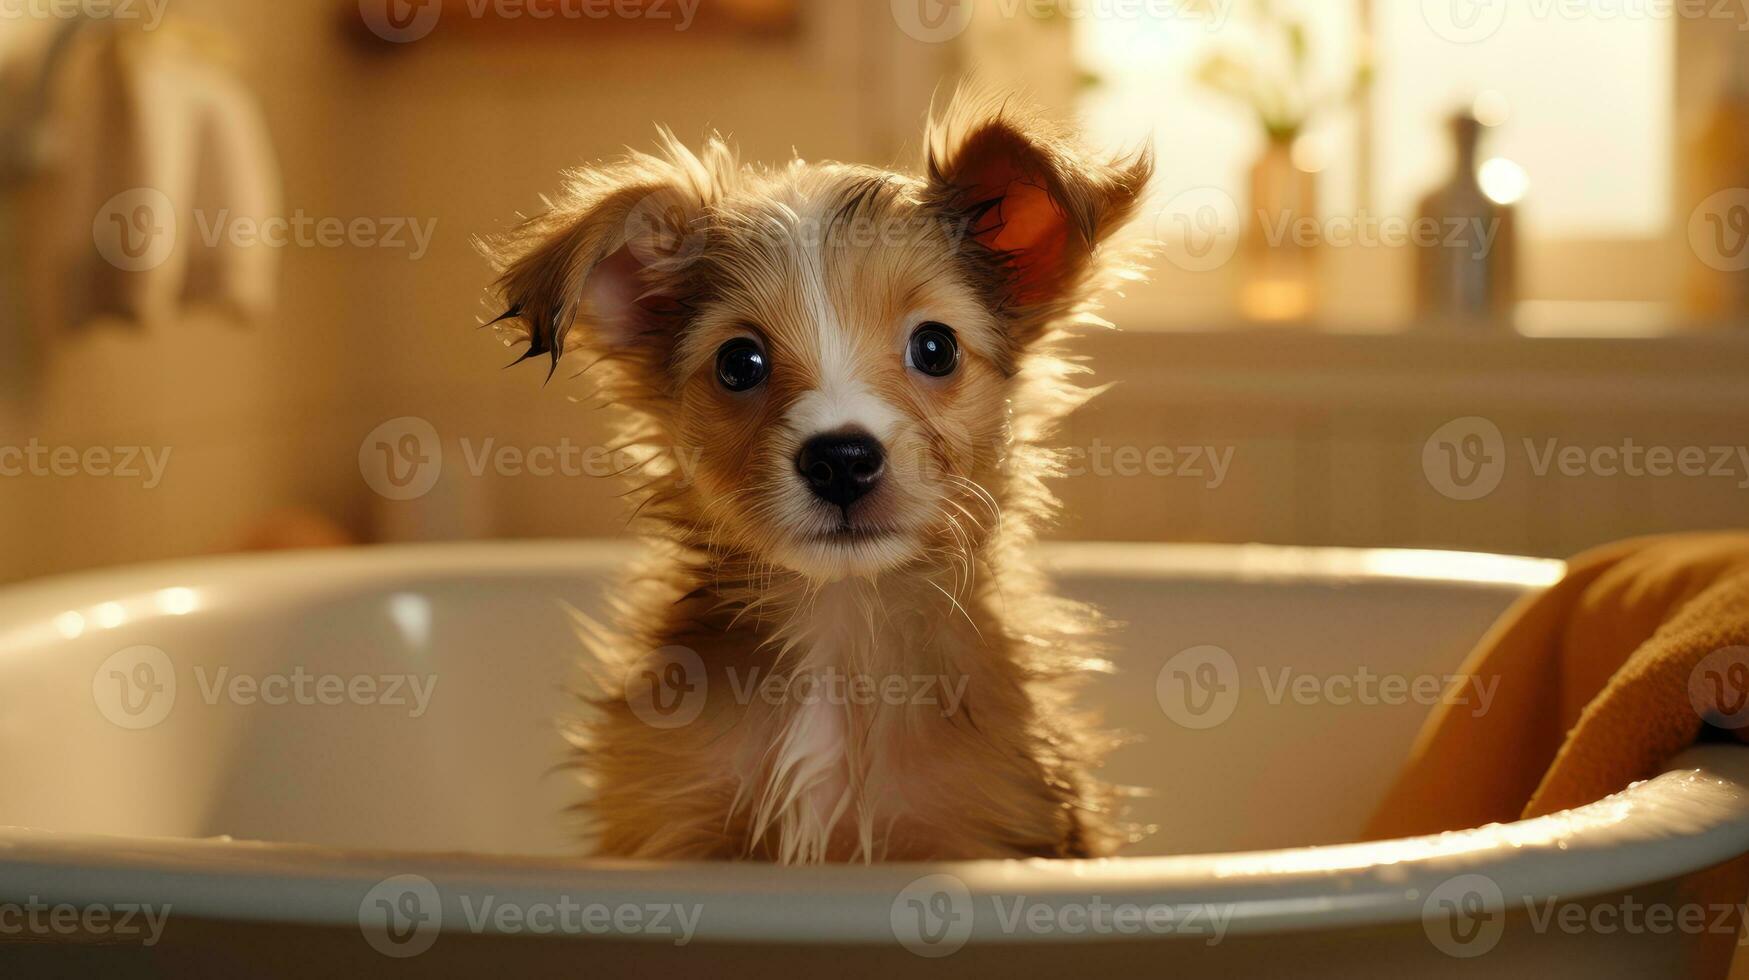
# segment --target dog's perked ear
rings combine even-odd
[[[1091,157],[1053,126],[1014,102],[961,93],[943,115],[931,118],[927,135],[929,194],[936,205],[954,216],[974,245],[972,257],[994,298],[1022,331],[1035,330],[1081,299],[1101,242],[1133,217],[1154,170],[1151,150],[1144,149],[1125,159],[1107,160]]]
[[[521,360],[544,356],[550,359],[549,377],[566,351],[585,347],[605,358],[643,363],[655,369],[665,360],[687,306],[706,238],[708,209],[721,197],[737,169],[731,150],[715,137],[696,156],[664,131],[661,156],[635,154],[623,163],[568,173],[566,186],[545,212],[525,220],[511,233],[481,245],[501,274],[496,286],[505,310],[494,322],[521,325],[528,347]]]

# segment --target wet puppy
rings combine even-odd
[[[651,858],[745,858],[795,862],[1107,855],[1121,842],[1111,790],[1091,774],[1108,741],[1069,702],[1073,675],[1097,667],[1095,613],[1049,593],[1026,549],[1055,504],[1044,483],[1058,467],[1045,443],[1058,419],[1086,398],[1059,347],[1118,264],[1100,244],[1133,215],[1152,168],[1149,155],[1100,160],[1014,104],[963,95],[928,124],[924,175],[798,161],[771,170],[741,165],[718,138],[695,154],[667,136],[657,153],[572,173],[550,208],[489,245],[513,337],[553,364],[575,349],[608,400],[627,410],[626,442],[643,453],[633,478],[651,555],[621,593],[615,624],[594,634],[601,686],[576,732],[577,762],[593,790],[583,809],[599,854]]]

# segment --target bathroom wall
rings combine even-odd
[[[287,509],[330,520],[355,540],[615,534],[624,526],[616,481],[478,465],[484,452],[598,447],[609,442],[608,415],[588,402],[589,385],[531,363],[503,371],[512,355],[476,325],[489,272],[471,242],[537,207],[562,168],[649,144],[658,120],[692,141],[713,127],[732,135],[750,160],[802,156],[910,163],[928,100],[965,52],[911,41],[894,29],[888,5],[805,1],[795,30],[757,37],[703,29],[679,39],[647,30],[445,32],[399,47],[369,37],[352,2],[314,0],[269,4],[177,0],[172,17],[214,25],[232,38],[233,60],[258,95],[278,146],[288,214],[431,227],[430,248],[284,248],[281,305],[269,322],[246,327],[201,310],[145,329],[107,322],[73,325],[0,323],[0,446],[140,449],[170,456],[160,484],[122,477],[0,476],[0,579],[236,548]],[[1189,475],[1081,476],[1060,488],[1069,510],[1061,535],[1087,538],[1462,547],[1561,555],[1612,536],[1742,523],[1744,491],[1732,481],[1527,478],[1523,458],[1487,499],[1457,502],[1436,492],[1420,465],[1425,441],[1447,420],[1486,416],[1511,440],[1551,435],[1575,443],[1741,444],[1749,411],[1735,379],[1749,369],[1749,333],[1556,341],[1503,334],[1450,338],[1363,332],[1379,325],[1232,331],[1226,296],[1233,265],[1194,293],[1169,275],[1113,308],[1126,333],[1092,338],[1084,347],[1099,380],[1119,382],[1066,430],[1068,445],[1231,451],[1230,473],[1218,488]],[[393,501],[371,490],[367,436],[387,421],[408,418],[430,426],[443,453],[442,479],[417,500]],[[1061,33],[1028,38],[1024,59],[1059,102],[1071,98]],[[1346,292],[1380,296],[1402,285],[1340,255]],[[0,19],[0,73],[18,66],[31,38],[24,23]],[[972,31],[965,50],[999,49],[1015,39]],[[43,270],[34,285],[52,287],[58,273]],[[1170,332],[1153,312],[1175,309]]]
[[[0,446],[143,448],[169,460],[161,482],[93,475],[0,477],[0,581],[92,566],[234,548],[274,512],[293,508],[331,518],[357,539],[614,533],[621,527],[613,480],[469,472],[467,451],[485,446],[599,446],[609,439],[604,415],[568,400],[588,388],[544,379],[541,367],[499,370],[511,357],[488,333],[474,328],[490,273],[471,243],[535,208],[562,168],[650,144],[658,120],[692,141],[714,127],[734,136],[749,158],[822,157],[887,160],[909,152],[940,68],[920,64],[945,53],[866,29],[863,20],[884,13],[858,5],[810,4],[789,34],[753,39],[704,31],[680,39],[641,31],[470,34],[440,31],[418,43],[391,46],[365,34],[353,5],[314,0],[276,4],[179,0],[170,16],[217,27],[231,38],[238,69],[258,93],[284,168],[286,214],[374,220],[384,232],[408,221],[432,229],[429,249],[285,247],[281,306],[271,322],[246,327],[201,310],[147,329],[109,321],[70,326],[0,324],[10,371],[0,377]],[[421,501],[392,503],[371,492],[359,469],[360,442],[380,422],[406,415],[430,421],[446,447],[445,480]],[[23,21],[0,21],[0,71],[31,51]]]

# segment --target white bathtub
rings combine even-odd
[[[1388,844],[1348,845],[1404,756],[1427,707],[1411,698],[1363,697],[1364,679],[1442,677],[1512,598],[1559,575],[1558,563],[1472,555],[1218,547],[1070,546],[1048,552],[1065,591],[1096,600],[1122,622],[1118,674],[1089,690],[1112,723],[1144,737],[1111,760],[1113,779],[1154,790],[1134,811],[1159,829],[1118,860],[809,868],[597,862],[566,856],[571,778],[550,771],[565,750],[554,726],[576,649],[569,607],[593,613],[625,552],[612,545],[546,543],[443,546],[222,559],[104,572],[0,590],[0,975],[100,970],[158,975],[569,973],[771,975],[772,969],[873,977],[911,971],[1172,976],[1723,976],[1737,919],[1682,920],[1683,909],[1741,902],[1721,886],[1749,852],[1749,760],[1742,749],[1698,748],[1663,775],[1598,804],[1552,818]],[[1280,695],[1281,682],[1305,674],[1319,683],[1312,694]],[[1645,916],[1633,910],[1667,907],[1675,926]],[[1183,688],[1183,671],[1216,685]],[[1449,918],[1452,902],[1479,915]]]

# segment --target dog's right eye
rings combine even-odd
[[[749,390],[764,381],[768,373],[768,367],[765,355],[754,341],[746,338],[739,338],[725,343],[719,350],[717,356],[717,374],[719,382],[728,390],[738,392]]]

